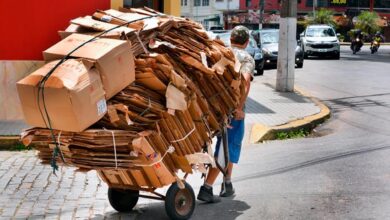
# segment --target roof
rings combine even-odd
[[[313,28],[328,27],[332,27],[330,25],[324,24],[314,24],[316,25],[311,25],[307,26],[307,28],[312,27]]]

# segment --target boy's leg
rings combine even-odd
[[[211,203],[215,203],[220,202],[220,198],[216,197],[213,193],[213,189],[212,187],[214,183],[220,172],[221,171],[217,168],[210,167],[208,174],[204,183],[201,187],[197,197],[197,199],[206,202]],[[221,139],[222,138],[218,137],[216,145],[216,148],[214,156],[217,157],[217,155],[219,148],[221,144]]]
[[[232,128],[228,130],[228,137],[229,153],[229,157],[230,161],[228,165],[228,172],[226,176],[224,177],[224,181],[222,184],[220,195],[222,197],[228,197],[234,195],[235,191],[232,185],[231,178],[232,174],[233,166],[234,163],[238,163],[240,155],[241,150],[241,146],[244,135],[244,133],[245,125],[244,120],[232,120],[231,124]]]

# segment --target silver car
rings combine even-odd
[[[300,36],[302,44],[305,57],[306,58],[309,56],[330,56],[336,59],[340,59],[340,43],[336,33],[332,27],[328,25],[309,25],[306,29]]]

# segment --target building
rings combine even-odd
[[[327,8],[335,11],[335,18],[340,25],[348,24],[343,29],[346,35],[346,31],[353,27],[352,20],[364,10],[370,10],[370,0],[298,0],[297,8],[298,20],[300,19],[304,20],[306,15],[310,14],[315,10],[321,8]],[[263,1],[264,3],[264,13],[262,17],[263,27],[277,27],[279,22],[280,17],[279,13],[280,9],[280,0],[239,0],[239,9],[235,11],[233,15],[229,14],[233,18],[239,18],[237,19],[228,19],[231,23],[227,26],[234,26],[236,22],[240,23],[252,29],[257,29],[257,24],[260,12],[259,10]],[[387,39],[390,39],[390,28],[388,20],[390,17],[390,0],[374,0],[373,10],[379,14],[381,18],[379,22]],[[298,32],[302,31],[304,27],[299,25]]]
[[[57,1],[47,0],[25,1],[3,0],[0,3],[0,11],[4,19],[0,19],[0,25],[3,31],[0,37],[0,110],[0,121],[18,120],[22,120],[23,118],[16,90],[16,82],[44,64],[42,54],[43,51],[60,40],[57,31],[63,30],[69,25],[69,21],[80,16],[90,15],[98,9],[103,10],[125,6],[134,6],[136,7],[147,6],[165,13],[180,16],[180,0],[151,0],[147,1],[143,0],[77,0]]]
[[[197,22],[201,23],[204,27],[206,29],[207,29],[212,26],[217,26],[221,25],[222,19],[222,12],[216,9],[215,5],[216,1],[214,0],[181,0],[181,16],[184,17],[189,18]]]

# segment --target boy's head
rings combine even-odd
[[[241,25],[234,27],[231,33],[230,39],[231,43],[231,44],[244,45],[248,43],[249,39],[249,29]]]

